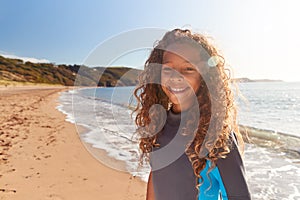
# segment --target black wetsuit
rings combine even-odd
[[[154,149],[153,153],[150,157],[150,161],[152,170],[152,178],[155,196],[155,200],[195,200],[197,196],[199,200],[216,200],[220,199],[241,200],[247,200],[251,199],[245,178],[243,163],[239,151],[235,144],[234,144],[232,149],[225,159],[219,159],[216,164],[215,168],[207,174],[210,165],[211,165],[210,161],[206,161],[206,168],[200,173],[203,179],[203,182],[198,191],[196,188],[196,179],[191,164],[182,147],[182,142],[185,143],[191,138],[187,138],[187,139],[180,134],[176,134],[179,128],[179,124],[182,116],[169,111],[168,114],[167,120],[162,133],[159,137],[158,140],[160,147]],[[174,135],[178,138],[174,140]],[[155,152],[159,152],[156,155]]]

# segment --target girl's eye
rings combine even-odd
[[[195,68],[191,67],[185,67],[185,70],[183,71],[190,72],[194,72],[195,70]]]
[[[170,67],[164,66],[163,65],[162,70],[164,73],[168,73],[172,71],[172,69]]]

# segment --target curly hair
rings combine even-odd
[[[153,148],[160,145],[157,141],[159,134],[155,133],[163,126],[161,118],[161,110],[157,109],[152,109],[154,104],[158,104],[167,110],[169,109],[169,99],[162,89],[160,84],[161,74],[161,67],[158,66],[163,63],[163,56],[168,46],[175,43],[188,44],[198,49],[201,59],[204,63],[208,63],[205,72],[201,73],[200,89],[196,94],[198,102],[197,106],[201,114],[198,119],[194,117],[189,117],[189,122],[198,120],[198,126],[196,130],[190,130],[188,124],[184,132],[187,134],[194,134],[193,139],[186,147],[185,152],[191,163],[194,173],[197,178],[195,186],[198,190],[203,180],[199,173],[206,167],[206,160],[210,160],[212,164],[209,171],[216,166],[216,161],[220,158],[225,158],[230,151],[232,143],[230,139],[231,132],[234,132],[238,139],[239,145],[243,147],[243,141],[237,125],[236,117],[237,113],[234,101],[233,93],[230,87],[230,70],[225,68],[225,60],[214,46],[209,42],[208,38],[201,34],[193,33],[189,30],[175,29],[166,33],[162,39],[157,43],[151,52],[149,57],[145,63],[143,72],[139,76],[139,84],[135,89],[134,94],[137,99],[138,103],[135,109],[136,115],[135,122],[138,127],[137,132],[140,137],[139,146],[142,152],[142,159],[149,161],[149,155]],[[211,61],[215,61],[214,66],[209,66]]]

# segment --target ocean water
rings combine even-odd
[[[259,82],[255,83],[243,83],[239,84],[239,88],[246,100],[238,99],[239,114],[238,119],[240,124],[245,126],[251,137],[251,141],[245,145],[244,161],[248,182],[253,199],[263,199],[267,200],[276,199],[300,199],[300,83],[274,82]],[[133,134],[136,128],[131,111],[128,107],[128,104],[135,104],[132,95],[133,87],[119,87],[117,88],[95,88],[72,90],[62,93],[59,99],[60,103],[59,110],[67,114],[67,121],[86,127],[88,131],[80,136],[84,143],[90,143],[94,148],[98,148],[106,151],[108,156],[124,162],[127,165],[125,170],[142,178],[145,182],[148,178],[149,166],[138,167],[138,163],[139,157],[137,141]],[[94,155],[99,161],[108,166],[120,170],[124,170],[122,166],[111,165],[103,155]]]
[[[253,127],[275,131],[293,135],[300,136],[300,82],[255,82],[253,83],[245,83],[239,84],[239,88],[241,92],[246,98],[248,102],[244,102],[239,99],[240,119],[240,123],[245,125],[249,125]]]

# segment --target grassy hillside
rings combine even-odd
[[[77,85],[84,86],[126,86],[135,85],[140,70],[122,67],[108,67],[110,68],[99,67],[91,68],[86,66],[74,65],[57,65],[49,63],[39,63],[23,62],[22,60],[16,59],[5,58],[0,55],[0,82],[6,83],[11,81],[16,82],[56,84],[64,85],[69,86]]]

